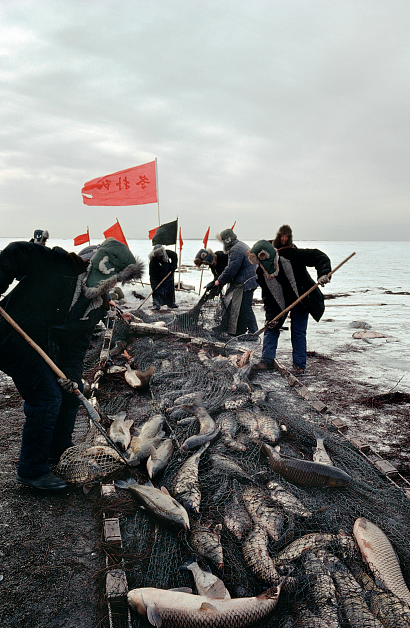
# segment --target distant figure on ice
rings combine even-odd
[[[151,286],[154,291],[152,295],[153,303],[153,309],[158,310],[165,304],[170,308],[177,308],[178,306],[175,302],[175,292],[174,273],[178,265],[178,259],[177,254],[173,251],[168,249],[164,249],[164,245],[156,244],[149,255],[149,273]],[[167,277],[163,283],[159,286],[160,282]],[[172,273],[168,277],[168,273]]]
[[[217,279],[226,267],[228,263],[228,254],[221,251],[216,251],[215,253],[210,249],[200,249],[196,255],[194,260],[194,264],[199,267],[203,264],[208,265],[215,279]]]
[[[262,295],[266,317],[266,321],[270,321],[295,301],[312,286],[316,283],[308,272],[306,266],[315,267],[318,277],[317,282],[322,286],[331,281],[327,275],[331,272],[331,263],[329,257],[319,249],[300,249],[290,246],[285,246],[278,250],[267,240],[259,240],[248,253],[249,262],[260,264],[257,270],[258,282],[262,289]],[[306,345],[306,336],[309,313],[317,322],[322,316],[325,310],[323,293],[317,287],[291,310],[291,337],[293,360],[293,373],[299,375],[305,373],[307,354]],[[252,371],[262,371],[272,369],[280,331],[286,316],[265,329],[261,361],[252,367]]]
[[[228,333],[235,336],[247,333],[245,332],[254,333],[257,329],[257,325],[252,306],[253,293],[257,286],[255,266],[249,262],[247,255],[248,245],[238,240],[236,234],[230,229],[225,229],[221,233],[216,235],[216,238],[223,243],[223,249],[228,255],[228,263],[226,267],[216,280],[213,285],[218,286],[223,286],[229,283],[229,288],[225,296],[225,304],[229,303],[230,311]]]

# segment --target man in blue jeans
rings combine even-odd
[[[248,257],[251,263],[258,264],[257,275],[258,282],[262,289],[262,295],[267,321],[270,321],[295,301],[315,283],[305,267],[310,266],[316,269],[318,277],[318,283],[322,286],[330,281],[328,275],[331,271],[331,263],[327,255],[318,249],[301,249],[291,246],[282,248],[278,251],[267,240],[259,240],[248,253]],[[305,373],[307,356],[306,343],[306,335],[309,314],[318,322],[324,312],[324,297],[318,287],[291,310],[291,334],[293,365],[292,372],[299,375]],[[262,358],[260,362],[252,367],[252,372],[272,369],[277,347],[280,330],[285,320],[285,315],[274,324],[268,325],[264,335]]]

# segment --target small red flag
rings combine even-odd
[[[87,182],[82,189],[83,201],[85,205],[112,206],[137,205],[157,202],[156,176],[155,167],[155,160],[153,162],[100,177]]]
[[[208,227],[208,229],[203,240],[204,247],[206,250],[208,241],[210,231],[210,227]]]
[[[121,227],[117,219],[117,222],[112,226],[105,231],[103,232],[106,239],[107,238],[112,237],[119,241],[123,243],[128,247],[128,244],[124,235]]]
[[[83,234],[80,235],[74,238],[74,246],[77,246],[85,243],[88,242],[90,243],[89,232],[88,227],[87,229],[87,233]]]
[[[236,221],[235,221],[231,229],[232,230],[233,230],[236,224]]]
[[[149,239],[152,240],[158,228],[153,228],[155,229],[149,230]]]
[[[179,229],[179,240],[180,244],[179,249],[181,252],[183,247],[183,242],[181,234],[181,226]]]

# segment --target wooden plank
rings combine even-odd
[[[106,577],[106,593],[108,602],[112,604],[127,603],[127,598],[128,588],[126,576],[124,570],[118,568],[114,568],[107,572]]]
[[[358,437],[354,437],[350,439],[352,444],[356,447],[362,452],[364,453],[368,453],[371,449],[370,445],[366,443],[359,438]]]
[[[121,535],[119,523],[119,518],[106,518],[103,523],[104,537],[106,542],[112,544],[120,544],[122,540]]]
[[[309,402],[315,410],[316,410],[321,413],[326,411],[328,409],[327,408],[326,404],[321,401],[317,399],[310,399]]]
[[[101,487],[101,496],[104,497],[111,497],[111,496],[116,494],[116,490],[113,482],[109,484],[102,484]]]
[[[378,460],[374,462],[374,463],[376,467],[377,468],[384,474],[389,476],[390,477],[396,477],[398,476],[398,472],[397,470],[389,461],[385,460]]]
[[[298,394],[302,397],[307,401],[312,397],[312,394],[310,390],[304,385],[302,385],[296,389]]]
[[[342,433],[346,433],[348,430],[349,429],[347,424],[345,424],[342,420],[338,418],[335,418],[331,420],[331,424]]]

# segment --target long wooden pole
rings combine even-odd
[[[61,370],[51,359],[45,352],[14,320],[0,305],[0,313],[5,319],[27,342],[45,361],[47,364],[59,378],[67,379],[65,374]],[[74,393],[85,408],[92,422],[103,435],[112,448],[116,451],[124,462],[128,465],[129,462],[122,452],[112,440],[101,425],[101,420],[96,410],[88,400],[84,396],[78,388],[73,390]]]
[[[302,295],[294,302],[277,315],[262,328],[253,334],[257,336],[266,330],[269,323],[272,323],[277,321],[281,318],[300,302],[309,294],[320,285],[317,281],[313,286]],[[356,254],[354,252],[344,260],[332,271],[327,274],[328,279],[343,265]],[[261,266],[265,273],[267,273],[263,266]]]
[[[202,283],[204,267],[202,264],[201,273],[200,282],[199,291],[199,295],[201,292]]]
[[[161,224],[160,219],[159,197],[158,182],[158,175],[157,162],[157,158],[155,158],[155,165],[156,183],[157,198],[158,216],[158,226],[162,225]]]
[[[138,310],[139,310],[153,293],[154,292],[158,289],[163,282],[171,275],[172,271],[170,271],[158,284],[151,292],[143,301],[139,306],[137,309]]]

